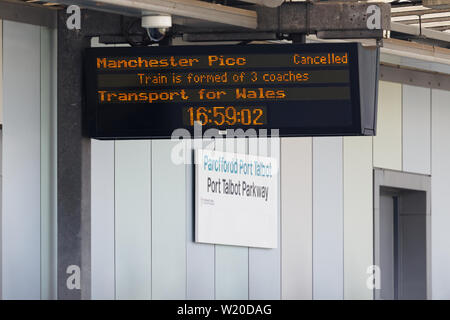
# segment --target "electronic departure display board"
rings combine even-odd
[[[331,44],[277,44],[255,45],[189,46],[147,47],[143,48],[87,48],[85,59],[85,74],[86,112],[90,137],[102,139],[162,138],[170,138],[175,129],[184,128],[193,134],[195,123],[201,124],[203,129],[216,128],[223,132],[229,129],[266,129],[269,136],[271,129],[279,129],[279,136],[374,135],[376,126],[378,67],[378,49],[362,47],[359,43],[335,43]]]

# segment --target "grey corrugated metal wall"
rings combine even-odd
[[[108,170],[106,181],[115,181],[115,189],[112,185],[105,188],[93,180],[93,201],[93,206],[109,208],[107,213],[103,210],[92,210],[93,218],[98,214],[110,221],[116,217],[116,232],[120,226],[111,204],[114,197],[121,197],[125,191],[131,206],[124,208],[127,219],[140,226],[138,231],[128,228],[128,239],[115,235],[115,251],[112,241],[114,229],[110,228],[99,233],[93,232],[93,245],[109,249],[108,260],[102,261],[101,272],[93,274],[93,298],[133,298],[134,294],[122,293],[118,283],[125,282],[138,284],[131,292],[151,291],[151,298],[239,299],[290,298],[373,299],[372,291],[366,288],[367,268],[373,263],[372,186],[372,168],[377,167],[429,174],[433,167],[433,297],[450,298],[450,291],[442,283],[450,283],[449,276],[442,271],[450,264],[450,253],[442,240],[448,238],[442,226],[450,220],[450,213],[440,190],[447,191],[450,168],[444,164],[449,152],[450,133],[442,123],[449,120],[450,92],[386,82],[380,82],[379,132],[377,137],[319,138],[282,138],[280,148],[281,171],[280,234],[281,240],[279,250],[206,245],[192,242],[192,168],[183,166],[177,168],[168,162],[173,142],[168,141],[110,142],[93,141],[93,172]],[[123,245],[129,254],[137,245],[143,253],[133,258],[133,268],[142,263],[137,274],[135,269],[111,271],[125,261],[120,261],[119,250]],[[120,174],[124,181],[112,169],[112,163],[123,157],[129,160]],[[146,209],[146,216],[135,217],[137,204],[148,206],[147,200],[152,202],[150,211]],[[136,168],[147,167],[151,162],[151,174],[142,169],[142,175],[135,179],[130,176]],[[141,232],[151,239],[151,246],[138,240]],[[149,256],[145,263],[152,265],[144,268],[141,259],[144,252]],[[97,286],[97,278],[108,283],[107,287]],[[149,277],[143,274],[152,270],[152,280],[138,281]],[[116,282],[116,294],[107,288]],[[93,223],[93,230],[101,227]],[[104,173],[96,172],[105,179]],[[105,274],[110,276],[106,282]]]
[[[173,165],[167,161],[173,141],[92,141],[92,298],[126,299],[131,298],[153,299],[166,298],[248,298],[252,299],[275,298],[353,298],[372,299],[372,292],[366,288],[367,268],[372,263],[372,168],[376,167],[432,174],[432,298],[450,298],[450,251],[447,227],[450,223],[450,212],[447,199],[450,192],[450,128],[450,92],[386,82],[380,82],[380,106],[378,137],[314,138],[283,138],[273,150],[281,163],[280,190],[280,245],[278,250],[208,245],[193,243],[192,167]],[[48,50],[42,44],[48,35],[42,28],[7,22],[3,31],[3,91],[2,102],[5,118],[3,153],[3,196],[11,194],[3,203],[2,222],[2,280],[3,298],[52,298],[51,246],[56,240],[47,238],[45,228],[52,228],[42,195],[42,173],[50,168],[42,157],[43,147],[28,146],[33,140],[38,145],[49,139],[42,108],[46,97],[39,89],[45,88],[45,61],[36,57],[36,49]],[[26,186],[27,203],[17,196],[17,185],[7,176],[15,173],[21,187]],[[26,48],[14,48],[17,36],[30,38]],[[19,94],[26,83],[35,96]],[[35,64],[26,68],[20,62],[24,59],[35,59]],[[28,275],[26,281],[16,275],[17,269]],[[20,164],[21,171],[7,170],[9,166]],[[23,82],[14,82],[11,72],[15,73]],[[24,231],[15,243],[18,229]],[[42,220],[48,223],[41,229]],[[28,112],[25,116],[16,112]]]
[[[0,21],[3,26],[2,39],[2,76],[0,102],[3,123],[2,156],[2,184],[1,243],[2,299],[48,299],[55,298],[56,273],[55,202],[55,152],[54,111],[55,101],[54,80],[55,72],[54,63],[56,42],[53,31],[47,28],[9,21]]]

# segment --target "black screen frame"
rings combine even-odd
[[[272,54],[300,52],[305,53],[349,52],[349,62],[348,68],[349,72],[352,121],[351,126],[329,127],[303,127],[273,128],[279,129],[278,136],[283,137],[324,136],[357,136],[364,135],[361,118],[361,106],[358,52],[362,49],[359,43],[322,43],[318,44],[255,44],[243,45],[169,46],[96,48],[87,48],[84,55],[84,79],[85,123],[89,137],[99,139],[166,139],[171,138],[174,127],[169,127],[165,130],[133,129],[131,122],[129,130],[111,130],[103,132],[99,130],[99,116],[98,112],[99,106],[97,94],[97,80],[96,57],[118,57],[155,55],[159,56],[170,55],[179,56],[217,54],[263,54],[268,52]],[[266,126],[246,126],[241,128],[245,130],[250,129],[267,129],[267,135],[270,136],[270,123]],[[194,137],[193,127],[179,126],[190,132],[192,137]],[[219,128],[223,131],[227,128]],[[238,128],[233,125],[233,129]]]

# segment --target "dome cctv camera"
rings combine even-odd
[[[147,33],[149,37],[152,41],[159,41],[163,39],[167,31],[172,25],[172,17],[169,15],[150,14],[142,16],[141,20],[141,24],[142,28],[146,29]]]

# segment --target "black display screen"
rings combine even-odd
[[[369,113],[373,113],[377,105],[362,106],[360,83],[360,51],[364,49],[357,43],[339,43],[335,44],[289,44],[205,46],[178,46],[135,48],[91,48],[86,50],[85,63],[86,79],[85,83],[87,120],[91,137],[103,139],[169,138],[174,130],[181,128],[193,132],[194,123],[206,128],[216,128],[223,131],[230,129],[269,129],[278,129],[279,136],[364,135],[361,107],[369,108]]]

